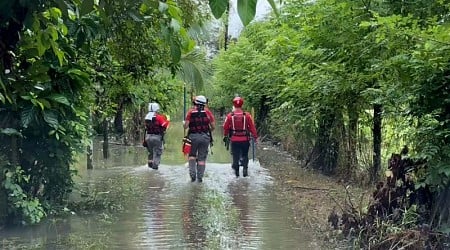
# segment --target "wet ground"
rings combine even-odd
[[[80,176],[76,179],[78,188],[71,199],[88,199],[91,208],[101,207],[93,213],[70,213],[62,218],[53,218],[35,226],[12,228],[0,231],[0,246],[4,249],[323,249],[332,248],[324,235],[318,235],[326,226],[326,213],[332,206],[330,192],[339,185],[334,186],[333,181],[307,171],[300,171],[296,162],[287,155],[274,148],[265,148],[263,144],[257,147],[255,160],[250,162],[248,178],[235,178],[229,163],[230,156],[223,146],[218,143],[212,148],[213,154],[209,155],[204,183],[191,183],[185,161],[181,153],[181,143],[178,136],[167,138],[165,154],[159,170],[151,170],[145,165],[147,152],[141,147],[125,147],[111,144],[111,158],[103,161],[101,151],[96,151],[94,170],[86,170],[81,159],[79,167]],[[220,135],[216,135],[216,141],[220,141]]]
[[[329,215],[334,210],[339,215],[346,204],[353,204],[353,207],[364,207],[363,204],[367,204],[369,196],[366,191],[344,180],[337,179],[334,177],[321,174],[314,170],[302,167],[302,162],[293,158],[292,156],[276,147],[269,144],[263,144],[258,147],[258,158],[261,163],[266,168],[274,183],[273,187],[277,195],[278,201],[290,208],[292,214],[296,225],[301,228],[313,232],[317,241],[321,245],[320,249],[351,249],[346,241],[338,230],[333,230],[328,220]]]

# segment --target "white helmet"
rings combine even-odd
[[[160,109],[160,107],[158,103],[149,103],[148,107],[148,111],[151,112],[158,112]]]
[[[207,103],[207,98],[205,96],[201,95],[197,96],[196,96],[194,100],[194,104],[197,105],[206,105]]]

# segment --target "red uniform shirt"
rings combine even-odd
[[[250,114],[246,112],[239,108],[234,109],[236,110],[227,115],[223,125],[224,136],[229,136],[232,131],[230,140],[233,142],[241,142],[250,140],[250,134],[256,141],[257,137],[257,132],[252,118]],[[237,116],[244,116],[244,122],[237,125],[236,118]],[[244,126],[245,123],[245,128]]]

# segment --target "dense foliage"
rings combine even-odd
[[[33,223],[39,222],[46,214],[58,211],[58,207],[67,203],[67,198],[72,188],[74,170],[70,168],[76,154],[84,151],[89,142],[92,129],[100,127],[99,131],[106,134],[111,120],[119,133],[123,133],[126,128],[139,137],[142,112],[149,101],[159,101],[168,110],[174,109],[179,102],[172,102],[182,94],[182,83],[173,76],[183,70],[180,61],[187,61],[194,48],[195,43],[188,32],[191,27],[200,26],[209,16],[208,8],[202,7],[202,3],[187,0],[171,1],[124,1],[108,0],[34,1],[1,1],[0,7],[0,136],[2,143],[0,152],[0,224],[8,220],[12,222]],[[124,120],[130,123],[124,127]]]
[[[261,133],[265,133],[275,141],[281,141],[285,148],[295,153],[305,164],[330,174],[338,174],[364,183],[377,181],[386,168],[390,153],[399,152],[406,144],[412,160],[423,163],[413,177],[416,187],[428,188],[433,192],[435,216],[427,222],[442,230],[448,230],[450,219],[448,208],[448,193],[450,182],[450,134],[449,55],[449,4],[444,1],[341,1],[331,0],[309,1],[295,0],[286,2],[280,12],[280,17],[249,25],[236,43],[220,54],[216,61],[215,83],[217,106],[229,107],[233,94],[238,93],[247,100],[246,108],[255,107],[257,124]]]
[[[285,3],[277,17],[249,25],[237,42],[221,53],[216,62],[213,108],[229,109],[230,101],[237,92],[246,99],[246,108],[255,108],[257,125],[261,133],[295,153],[305,164],[328,174],[337,174],[365,182],[378,180],[392,152],[405,148],[404,158],[415,163],[413,174],[409,175],[416,190],[425,189],[432,195],[433,210],[426,222],[444,232],[449,230],[450,172],[450,57],[449,2],[440,0],[397,1],[369,0],[354,1],[322,0],[315,1],[293,0]],[[148,101],[158,101],[166,111],[174,110],[181,104],[184,82],[189,83],[191,92],[203,85],[204,74],[208,72],[202,53],[195,49],[194,33],[209,17],[209,9],[217,19],[226,12],[229,2],[221,0],[200,1],[182,0],[97,0],[22,0],[0,2],[0,141],[0,224],[8,220],[35,223],[65,204],[73,185],[71,165],[76,153],[84,152],[93,130],[104,134],[106,140],[111,126],[126,139],[137,139],[140,135],[140,124]],[[246,26],[254,18],[257,1],[238,0],[238,13]],[[404,217],[417,208],[414,204],[404,204]],[[269,3],[275,8],[275,1]]]

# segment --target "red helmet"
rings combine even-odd
[[[233,100],[233,106],[237,108],[241,108],[244,102],[243,98],[239,97],[235,97]]]

